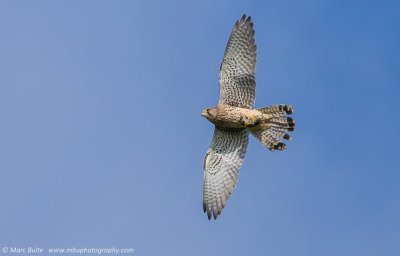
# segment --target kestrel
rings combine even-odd
[[[210,220],[212,216],[216,219],[220,214],[238,181],[239,170],[242,164],[247,149],[249,132],[271,151],[287,149],[281,139],[290,140],[291,138],[286,132],[294,131],[295,121],[287,115],[293,114],[293,108],[289,105],[284,104],[254,109],[255,95],[255,69],[257,56],[254,35],[253,23],[250,16],[243,15],[235,24],[229,38],[219,72],[220,95],[218,106],[203,110],[202,115],[215,125],[214,135],[210,146],[205,156],[204,163],[203,208]]]

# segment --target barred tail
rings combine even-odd
[[[262,108],[258,109],[259,111],[266,114],[270,114],[274,116],[279,117],[289,115],[293,113],[293,107],[290,105],[278,104],[280,105],[276,105]]]
[[[261,121],[261,124],[248,130],[264,145],[271,151],[278,150],[282,150],[286,149],[285,143],[281,142],[282,139],[289,140],[291,139],[291,136],[285,132],[294,131],[295,126],[295,122],[292,118],[287,116],[293,113],[293,109],[291,105],[275,105],[273,106],[257,109],[265,115],[265,119]]]

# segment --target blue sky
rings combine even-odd
[[[77,247],[135,247],[135,255],[364,255],[400,255],[400,172],[398,120],[400,93],[399,53],[400,37],[400,3],[395,1],[282,1],[0,1],[0,8],[0,200],[0,246]],[[202,211],[202,168],[204,155],[211,141],[213,126],[200,115],[203,108],[216,105],[218,97],[218,69],[232,25],[244,13],[253,16],[258,50],[256,107],[282,103],[294,105],[297,128],[285,152],[270,152],[252,137],[237,187],[218,221],[209,221]]]

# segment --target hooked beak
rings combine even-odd
[[[204,117],[206,117],[208,114],[206,109],[204,110],[203,110],[201,115]]]

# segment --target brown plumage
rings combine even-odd
[[[237,183],[239,172],[247,149],[249,132],[271,151],[286,149],[286,145],[280,140],[291,140],[290,135],[286,132],[294,130],[295,124],[293,119],[287,116],[293,113],[293,108],[289,105],[276,105],[258,109],[254,109],[255,93],[255,70],[257,55],[252,18],[244,16],[235,23],[227,44],[223,60],[220,67],[220,93],[219,104],[215,107],[203,110],[202,115],[216,126],[210,147],[207,152],[204,161],[203,209],[207,214],[208,218],[214,217],[215,220],[220,214]]]

